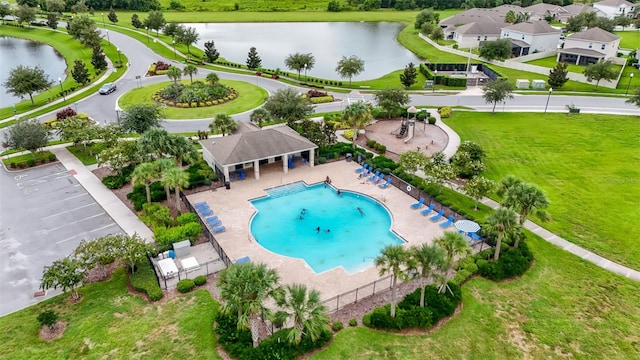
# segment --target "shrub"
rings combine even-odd
[[[449,118],[451,115],[452,110],[451,107],[442,107],[437,109],[440,114],[441,118]]]
[[[386,146],[381,144],[376,144],[375,148],[378,153],[381,154],[387,153],[386,152]]]
[[[428,123],[432,125],[436,124],[437,119],[435,117],[431,116],[428,119]]]
[[[200,286],[204,285],[207,281],[207,280],[206,276],[202,275],[195,277],[193,280],[196,286]]]
[[[358,325],[357,322],[358,321],[354,318],[353,318],[349,320],[349,326],[354,327]]]
[[[163,61],[157,61],[155,65],[156,65],[156,70],[158,71],[167,70],[170,68],[170,64],[162,62]]]
[[[42,326],[52,327],[57,322],[58,318],[58,314],[53,310],[46,310],[39,314],[37,318],[41,325]]]
[[[57,159],[55,154],[51,153],[49,153],[47,157],[50,162],[56,161]]]
[[[185,225],[189,223],[198,223],[198,216],[194,213],[189,212],[179,215],[176,220],[179,225]]]
[[[186,293],[190,291],[195,287],[195,283],[193,279],[181,279],[177,284],[177,290],[182,293]]]
[[[71,108],[69,107],[66,108],[57,112],[56,115],[56,120],[60,121],[70,117],[78,115],[77,114],[77,112]]]
[[[370,139],[372,140],[368,140],[366,144],[367,144],[368,147],[373,148],[374,148],[377,143],[376,140]]]
[[[371,315],[370,313],[363,315],[362,321],[363,325],[368,326],[366,327],[371,327]]]
[[[28,159],[26,163],[28,167],[32,167],[36,165],[36,160],[32,158],[30,159]]]
[[[136,264],[136,271],[128,277],[132,287],[137,291],[146,293],[151,301],[157,301],[163,297],[163,293],[158,283],[155,272],[152,267],[149,261],[144,261]]]
[[[491,280],[497,281],[521,275],[529,269],[534,258],[527,245],[525,242],[520,242],[518,249],[513,248],[509,248],[501,254],[501,257],[496,261],[477,260],[479,274]]]
[[[206,106],[212,106],[212,102],[211,101],[207,101],[205,102]]]
[[[158,203],[144,203],[143,206],[143,212],[140,217],[143,222],[149,226],[153,228],[158,227],[164,227],[171,226],[174,221],[171,215],[169,208]]]
[[[196,102],[191,102],[190,106],[191,108],[195,108],[198,107],[198,103]]]
[[[326,163],[327,159],[324,157],[318,157],[318,162],[319,164],[323,164]]]
[[[351,129],[344,131],[343,136],[348,140],[353,140],[354,136],[354,131]]]
[[[343,329],[344,328],[343,323],[338,321],[339,322],[334,322],[331,327],[334,332],[337,332]]]

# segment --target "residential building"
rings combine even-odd
[[[626,0],[603,0],[593,4],[593,7],[603,12],[607,18],[612,19],[620,15],[624,15],[632,17],[635,9],[635,4],[630,2]]]
[[[539,3],[524,8],[523,11],[530,15],[529,19],[530,21],[539,20],[545,20],[548,16],[555,20],[559,19],[560,15],[563,11],[562,7],[558,5],[549,4],[545,3]]]
[[[570,5],[564,6],[558,11],[558,16],[556,20],[566,23],[570,17],[576,16],[582,13],[589,12],[596,12],[596,16],[605,16],[605,13],[599,9],[582,4],[575,3]]]
[[[507,12],[511,10],[517,13],[522,11],[522,7],[511,5],[503,5],[498,7],[489,9],[481,8],[474,8],[455,15],[441,21],[440,25],[447,39],[455,40],[459,47],[464,48],[478,47],[485,41],[492,41],[500,38],[501,28],[509,24],[504,22],[504,18]]]
[[[512,52],[514,57],[526,55],[533,53],[557,49],[560,40],[561,30],[552,27],[545,20],[539,20],[535,21],[525,22],[509,25],[502,28],[501,38],[511,39],[512,47]]]
[[[565,40],[563,47],[558,53],[557,61],[573,63],[579,65],[586,65],[607,59],[616,58],[620,41],[620,37],[596,27],[587,30],[569,35]]]

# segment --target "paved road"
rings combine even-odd
[[[42,297],[34,298],[34,294],[39,288],[43,268],[54,261],[70,254],[83,238],[91,239],[113,233],[122,233],[122,230],[92,197],[60,163],[40,167],[18,172],[8,172],[1,168],[0,172],[0,316],[41,301]],[[48,291],[47,299],[60,291]]]

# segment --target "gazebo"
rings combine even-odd
[[[243,170],[253,168],[255,180],[260,178],[260,165],[282,162],[283,173],[287,173],[293,159],[299,157],[308,162],[309,166],[314,167],[314,151],[318,146],[287,126],[279,126],[271,128],[259,130],[241,134],[212,138],[199,141],[202,146],[203,158],[214,170],[224,174],[225,181],[230,180],[230,171]]]

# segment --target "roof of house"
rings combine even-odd
[[[577,55],[582,55],[599,58],[602,58],[606,56],[605,54],[598,51],[592,49],[576,48],[569,48],[565,49],[562,49],[558,51],[561,53],[565,53]]]
[[[518,47],[525,48],[530,47],[530,43],[529,45],[527,42],[517,39],[509,39],[511,38],[507,39],[510,41],[512,45],[514,45]]]
[[[531,14],[543,14],[545,15],[553,13],[555,11],[559,10],[561,7],[557,5],[550,4],[544,3],[539,3],[524,8],[523,11],[527,12]]]
[[[620,39],[620,37],[597,27],[595,27],[576,33],[574,33],[568,36],[567,39],[576,40],[596,41],[601,42],[609,42],[614,41]]]
[[[227,136],[204,140],[200,140],[200,144],[213,155],[217,164],[224,165],[228,165],[244,163],[253,161],[318,148],[315,144],[299,134],[288,126],[280,126],[241,134]]]
[[[522,7],[511,5],[504,5],[496,8],[472,8],[442,20],[439,24],[442,26],[457,26],[467,24],[474,22],[493,22],[504,23],[504,17],[509,10],[513,10],[515,12],[522,11]]]
[[[584,12],[600,12],[599,10],[589,6],[582,4],[573,4],[565,6],[561,7],[570,15],[568,16],[574,16],[580,14]]]
[[[501,32],[501,25],[490,21],[479,21],[475,22],[469,23],[456,28],[455,32],[462,35],[494,35],[498,36]]]
[[[503,29],[511,30],[528,34],[536,34],[557,33],[559,34],[562,30],[556,29],[551,26],[545,21],[531,21],[529,22],[524,22],[506,26]]]
[[[618,8],[625,5],[629,7],[633,7],[635,5],[634,4],[626,0],[604,0],[594,3],[594,5],[598,5],[612,7]]]

